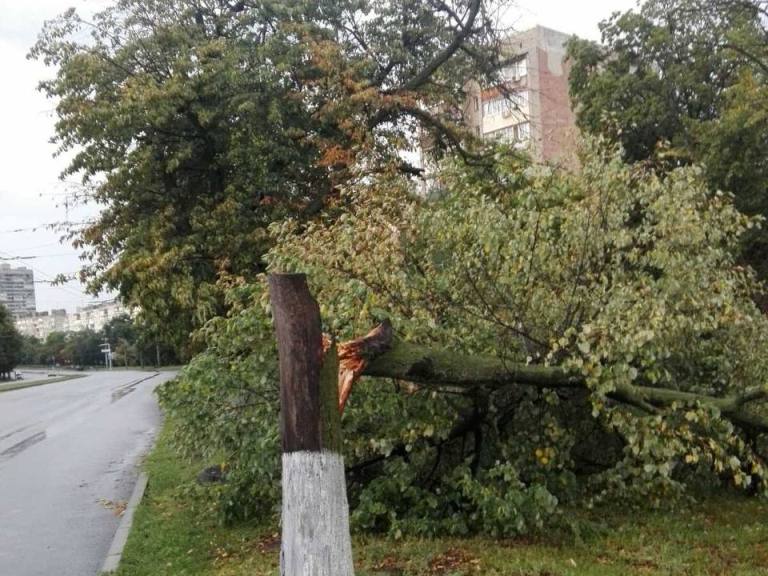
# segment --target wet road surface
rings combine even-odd
[[[119,522],[119,508],[129,497],[137,476],[137,465],[150,446],[160,423],[160,414],[153,391],[158,384],[173,377],[172,373],[117,371],[92,373],[86,377],[48,385],[0,393],[0,576],[93,576],[99,572]]]

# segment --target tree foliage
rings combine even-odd
[[[5,306],[0,303],[0,378],[7,378],[11,372],[20,362],[20,356],[22,345],[22,338],[15,326],[12,316]]]
[[[661,503],[703,486],[725,484],[764,494],[766,488],[764,408],[768,322],[751,300],[758,288],[751,271],[736,264],[739,241],[756,223],[734,209],[729,195],[709,193],[699,168],[678,168],[664,178],[641,166],[627,166],[615,155],[590,151],[578,176],[522,166],[502,154],[494,172],[453,164],[440,176],[445,188],[441,198],[424,202],[400,175],[343,191],[353,209],[338,217],[313,221],[297,237],[294,222],[272,226],[277,244],[267,257],[273,270],[307,272],[328,330],[341,340],[362,334],[386,316],[401,339],[460,358],[490,358],[509,369],[510,378],[500,382],[480,381],[468,386],[419,378],[418,370],[404,380],[368,378],[355,388],[344,414],[345,456],[355,523],[366,529],[418,534],[482,532],[511,535],[544,525],[565,504],[622,501]],[[224,456],[231,471],[231,483],[222,489],[229,512],[259,512],[274,501],[278,465],[275,354],[265,289],[259,281],[232,290],[233,313],[209,323],[203,332],[210,349],[194,360],[181,379],[162,388],[163,405],[180,422],[179,445],[193,452]],[[536,385],[514,377],[514,366],[558,368],[579,376],[581,386]],[[734,419],[722,404],[699,401],[703,397],[759,400],[743,406],[746,416]],[[626,392],[642,387],[677,398],[663,403]],[[455,369],[472,379],[471,361]]]
[[[473,73],[489,78],[496,52],[492,5],[482,0],[431,0],[424,2],[349,0],[270,0],[265,2],[213,0],[121,0],[86,23],[72,10],[46,25],[30,55],[56,68],[56,77],[40,85],[45,94],[57,100],[56,143],[74,156],[64,175],[79,175],[90,188],[89,198],[106,207],[95,222],[73,235],[91,262],[81,273],[93,290],[117,289],[128,303],[139,305],[148,324],[184,343],[190,330],[225,310],[220,279],[249,278],[264,270],[263,255],[271,245],[267,225],[288,216],[308,218],[337,196],[340,184],[386,167],[418,174],[418,169],[404,162],[398,151],[412,147],[416,126],[422,126],[442,145],[455,149],[461,147],[460,108],[463,81]]]
[[[569,50],[572,66],[570,81],[571,94],[577,107],[577,122],[584,131],[608,137],[622,145],[629,161],[652,160],[661,168],[694,162],[704,166],[707,180],[712,188],[730,191],[735,195],[737,207],[749,215],[768,215],[768,178],[764,152],[768,139],[765,106],[768,80],[768,4],[762,0],[648,0],[637,10],[615,15],[601,24],[602,44],[579,40],[572,41]],[[765,232],[749,234],[745,239],[747,261],[765,278]]]

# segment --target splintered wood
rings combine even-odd
[[[389,350],[392,344],[393,334],[391,323],[387,319],[364,336],[338,345],[337,352],[339,363],[338,383],[339,389],[339,412],[343,413],[344,408],[355,383],[360,377],[371,360]],[[323,351],[325,355],[332,347],[332,339],[324,333],[323,338]]]

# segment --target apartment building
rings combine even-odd
[[[101,330],[108,322],[117,317],[123,315],[130,314],[129,309],[116,300],[112,300],[84,307],[77,308],[76,313],[69,315],[69,331],[77,331],[89,329],[95,331]]]
[[[576,132],[574,114],[571,107],[568,89],[568,66],[565,60],[568,35],[542,26],[537,26],[529,30],[515,34],[508,39],[507,49],[513,59],[502,71],[504,86],[483,87],[476,82],[468,82],[468,97],[464,111],[465,122],[481,137],[499,139],[528,150],[536,161],[550,163],[570,163],[574,148]]]
[[[24,314],[34,313],[36,309],[34,275],[32,270],[25,267],[21,267],[15,268],[6,263],[0,264],[0,303],[8,309],[12,315],[17,316]]]
[[[50,312],[47,311],[23,314],[16,317],[15,322],[17,328],[22,335],[33,336],[39,339],[44,340],[51,332],[65,332],[69,330],[68,316],[65,309],[57,309]]]
[[[129,309],[117,301],[111,300],[83,307],[79,307],[75,313],[68,313],[63,309],[46,312],[23,314],[17,317],[15,323],[18,330],[23,334],[43,340],[52,332],[75,332],[89,329],[95,331],[101,330],[108,322],[116,317],[130,313]]]

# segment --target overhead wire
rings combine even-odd
[[[57,288],[71,295],[76,296],[81,299],[85,297],[84,293],[70,288],[65,285],[58,282],[55,276],[51,276],[50,274],[31,265],[28,267],[48,280],[44,282],[34,281],[36,283],[46,283],[52,287]],[[12,255],[0,250],[0,258],[4,255],[7,257]]]
[[[30,255],[18,256],[7,256],[0,257],[0,261],[13,261],[20,260],[41,259],[53,257],[70,256],[75,254],[71,253],[60,253],[58,254]]]
[[[84,221],[73,221],[75,222],[66,221],[42,223],[29,227],[15,228],[0,230],[0,234],[6,234],[26,232],[34,232],[45,229],[52,230],[57,227],[74,226],[82,226],[94,223],[86,220]]]

